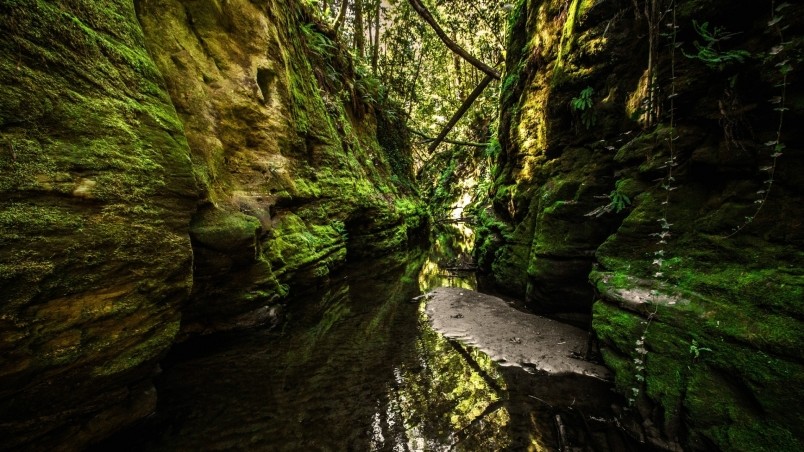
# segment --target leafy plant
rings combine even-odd
[[[570,106],[573,111],[581,111],[581,121],[586,128],[589,129],[595,125],[596,121],[596,116],[592,108],[593,103],[592,98],[594,91],[592,87],[587,87],[581,91],[578,97],[574,97],[570,102]]]
[[[613,212],[618,213],[628,207],[631,203],[631,199],[624,193],[620,190],[622,181],[618,181],[615,185],[615,189],[611,191],[608,195],[599,196],[599,198],[609,199],[609,203],[596,208],[584,215],[589,216],[599,217],[607,213]]]
[[[583,111],[591,108],[592,104],[592,100],[591,98],[594,92],[593,88],[587,87],[581,91],[579,96],[572,99],[571,104],[572,109],[578,111]]]
[[[317,29],[317,25],[313,23],[308,23],[301,26],[301,31],[310,49],[315,53],[322,56],[332,51],[335,47],[335,46],[331,39],[319,31]]]
[[[700,346],[697,341],[693,339],[689,348],[689,351],[692,356],[693,354],[693,359],[696,360],[700,357],[700,352],[705,351],[712,352],[713,350],[709,348],[705,347],[700,347]]]
[[[701,61],[712,69],[722,70],[731,63],[742,63],[747,58],[751,56],[750,52],[738,49],[726,51],[722,51],[718,48],[720,43],[729,39],[738,34],[727,32],[721,27],[711,27],[708,22],[699,23],[693,19],[693,26],[696,32],[701,38],[702,42],[697,40],[692,43],[698,52],[695,54],[689,54],[681,50],[684,56],[691,59],[696,59]]]
[[[611,200],[611,205],[616,214],[623,210],[631,204],[630,198],[626,195],[614,189],[609,196]]]

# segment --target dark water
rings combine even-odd
[[[176,348],[169,357],[157,382],[159,401],[157,413],[138,426],[102,444],[100,450],[155,450],[385,451],[454,450],[477,451],[516,450],[634,450],[614,426],[609,408],[613,397],[608,384],[587,378],[535,376],[520,368],[500,368],[485,355],[444,338],[430,328],[420,305],[409,300],[432,284],[472,286],[473,277],[446,272],[432,263],[444,263],[461,253],[450,246],[427,255],[414,252],[348,268],[332,286],[311,297],[292,301],[285,330],[219,335],[193,340]]]

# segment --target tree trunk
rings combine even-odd
[[[420,73],[423,60],[424,52],[425,48],[424,47],[420,50],[416,69],[414,75],[411,81],[409,89],[405,99],[405,105],[407,105],[407,115],[409,118],[412,112],[413,103],[415,99],[415,94],[416,86]]]
[[[470,95],[466,99],[447,124],[428,148],[428,152],[432,154],[440,143],[445,139],[447,135],[468,110],[474,102],[491,82],[495,78],[488,73],[481,82]]]
[[[361,58],[365,55],[365,37],[364,32],[365,32],[363,20],[363,4],[362,0],[354,0],[353,6],[354,10],[354,48],[358,56]]]
[[[464,84],[464,80],[462,72],[461,62],[461,58],[457,55],[453,54],[453,63],[456,76],[455,76],[457,83],[456,82],[457,88],[455,95],[457,100],[463,99],[465,97]]]
[[[441,40],[448,48],[476,67],[495,79],[500,79],[500,73],[472,56],[448,37],[435,20],[430,13],[419,0],[408,0],[415,11],[430,25]]]
[[[337,33],[342,25],[343,25],[348,7],[348,0],[341,0],[340,9],[337,17],[333,26],[336,33]]]
[[[374,40],[372,45],[371,62],[372,72],[376,77],[377,73],[378,59],[379,55],[380,39],[380,28],[382,9],[382,0],[376,0],[376,8],[374,12]]]

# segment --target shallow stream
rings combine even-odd
[[[475,288],[473,274],[443,269],[468,267],[460,247],[466,236],[457,225],[447,225],[455,231],[435,240],[431,253],[413,252],[347,268],[331,286],[313,296],[290,302],[285,329],[222,334],[198,338],[176,347],[167,359],[157,383],[159,402],[156,415],[101,446],[118,450],[196,450],[359,451],[377,450],[400,451],[439,450],[491,451],[504,450],[636,450],[616,426],[610,408],[614,397],[607,382],[576,376],[542,376],[521,367],[500,367],[483,353],[446,338],[431,328],[422,302],[410,302],[415,296],[433,287],[443,285]]]

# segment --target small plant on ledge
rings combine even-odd
[[[581,112],[581,121],[587,130],[592,128],[596,123],[596,115],[592,107],[593,103],[592,98],[594,91],[592,87],[587,87],[581,91],[578,97],[574,97],[570,102],[570,106],[573,112]]]
[[[599,198],[604,198],[609,199],[609,203],[598,207],[584,215],[588,217],[594,216],[596,218],[610,212],[619,213],[631,204],[631,199],[619,189],[622,181],[615,182],[615,189],[610,192],[611,194],[599,196]]]

